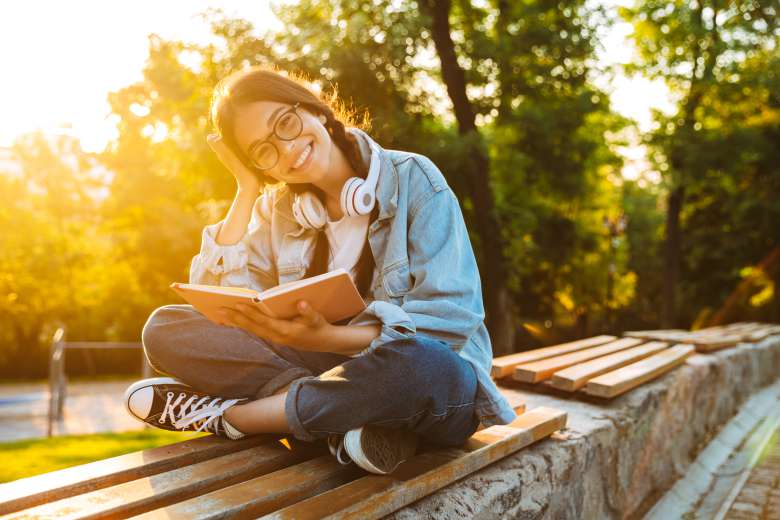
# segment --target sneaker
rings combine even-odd
[[[128,411],[132,416],[154,427],[172,431],[208,431],[223,437],[236,440],[247,436],[227,422],[223,416],[224,411],[233,405],[247,401],[247,399],[225,399],[204,394],[175,379],[167,377],[145,379],[134,383],[125,391],[125,404]]]
[[[417,435],[410,431],[399,429],[394,429],[370,425],[348,431],[343,437],[332,435],[328,438],[328,445],[331,452],[341,464],[347,464],[351,461],[366,471],[377,474],[386,474],[391,473],[403,462],[409,459],[415,454],[417,446]]]

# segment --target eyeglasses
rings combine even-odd
[[[274,124],[272,134],[268,136],[265,140],[254,143],[250,148],[248,152],[248,158],[251,165],[255,168],[261,171],[266,171],[274,168],[277,164],[280,156],[280,152],[276,145],[271,142],[271,137],[274,136],[278,139],[284,141],[290,141],[295,139],[302,133],[302,120],[296,111],[300,103],[296,103],[280,116],[279,116]]]

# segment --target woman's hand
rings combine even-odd
[[[246,167],[243,163],[223,141],[218,134],[208,134],[207,141],[210,147],[217,156],[222,164],[229,170],[236,180],[240,191],[246,191],[256,195],[261,187],[261,182],[251,170]]]
[[[305,301],[299,301],[298,306],[299,316],[288,320],[284,319],[277,319],[266,315],[256,306],[245,304],[238,304],[233,308],[221,307],[221,313],[228,325],[236,326],[272,342],[304,350],[321,351],[331,342],[333,331],[336,326],[329,323]]]

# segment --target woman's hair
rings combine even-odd
[[[352,167],[359,176],[366,177],[367,169],[362,160],[356,138],[345,130],[347,126],[365,129],[368,125],[368,118],[365,112],[361,120],[339,100],[335,88],[330,96],[318,95],[319,88],[300,74],[293,74],[261,67],[237,71],[221,80],[215,88],[211,103],[211,119],[222,140],[264,184],[273,184],[277,182],[251,165],[248,159],[237,143],[234,131],[236,114],[243,107],[255,102],[268,101],[292,105],[296,103],[316,116],[324,115],[326,119],[324,125],[334,142],[344,154]],[[311,189],[308,185],[298,185],[304,190]],[[291,185],[292,191],[302,191],[296,189]]]
[[[255,102],[268,101],[292,105],[296,103],[316,116],[324,115],[326,119],[324,125],[334,142],[344,154],[354,171],[362,178],[367,177],[367,167],[364,163],[356,137],[345,130],[347,126],[367,129],[369,122],[365,111],[360,119],[340,101],[335,87],[330,96],[318,95],[319,89],[302,75],[261,67],[255,67],[235,72],[219,82],[214,91],[210,110],[212,122],[223,141],[245,165],[265,184],[278,183],[251,165],[248,159],[237,143],[234,130],[236,114],[245,106]],[[358,264],[356,284],[362,295],[367,294],[371,280],[374,264],[368,241],[365,242]],[[310,277],[327,271],[329,246],[326,234],[320,230],[316,243],[314,258],[305,275]],[[311,191],[319,197],[324,204],[324,194],[312,184],[288,184],[289,189],[295,193]],[[375,220],[377,212],[373,211],[370,221]]]

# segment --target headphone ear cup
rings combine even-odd
[[[364,184],[364,180],[358,177],[350,177],[345,183],[342,188],[340,201],[342,210],[347,216],[352,217],[359,215],[359,209],[355,203],[355,198],[357,190]]]
[[[320,229],[324,227],[327,221],[327,214],[325,209],[318,197],[312,193],[308,192],[301,194],[296,194],[292,205],[293,215],[301,226],[307,229]]]
[[[380,167],[380,151],[377,145],[371,144],[371,156],[368,174],[365,180],[358,177],[354,177],[347,180],[342,189],[340,202],[343,212],[349,216],[365,215],[370,213],[374,207],[376,202],[376,190],[378,182]]]

